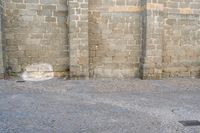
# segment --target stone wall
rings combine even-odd
[[[6,17],[5,25],[6,37],[6,45],[5,49],[6,53],[6,66],[11,66],[13,72],[18,73],[25,71],[26,67],[33,64],[46,63],[52,65],[55,72],[55,75],[59,76],[66,75],[66,73],[69,69],[69,53],[67,19],[67,0],[7,0],[6,3],[6,13],[5,11]]]
[[[89,72],[88,74],[89,68],[89,55],[88,48],[89,50],[88,43],[88,0],[69,0],[69,34],[70,54],[70,78],[77,79],[82,78],[86,79],[89,78]]]
[[[164,8],[163,0],[149,1],[151,0],[143,0],[142,3],[142,8],[143,10],[141,16],[142,14],[142,52],[140,70],[140,77],[143,79],[158,79],[162,78],[162,50],[163,36],[163,12]]]
[[[143,79],[156,79],[172,77],[200,77],[200,1],[198,0],[143,0],[6,0],[5,37],[6,41],[5,48],[5,54],[4,67],[12,66],[13,72],[22,72],[29,65],[41,63],[47,63],[53,66],[55,73],[60,76],[69,74],[71,79],[88,78],[130,78],[139,77]],[[0,65],[2,62],[2,55],[0,55]],[[3,70],[1,65],[0,70]]]
[[[4,39],[4,35],[3,32],[4,34],[3,25],[3,1],[0,1],[0,78],[3,78],[4,69],[3,64],[3,47]]]
[[[140,12],[141,4],[140,0],[106,0],[108,1],[102,0],[89,0],[89,47],[90,77],[97,78],[129,78],[139,77],[139,69],[141,50],[141,38],[142,32],[141,17]]]
[[[200,75],[200,1],[198,0],[190,0],[192,1],[184,0],[178,0],[174,1],[170,0],[167,0],[163,3],[165,4],[164,21],[164,30],[163,34],[164,38],[163,43],[163,77],[199,77]]]

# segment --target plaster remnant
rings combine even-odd
[[[26,70],[22,75],[23,80],[28,81],[42,81],[52,79],[54,76],[53,68],[52,65],[44,63],[39,63],[41,64],[33,64],[26,67]]]

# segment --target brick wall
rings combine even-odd
[[[131,78],[139,76],[139,67],[141,51],[141,22],[141,17],[140,12],[141,4],[140,0],[106,0],[108,1],[102,0],[89,0],[89,47],[90,77],[97,78],[101,77],[108,78],[106,77],[113,78]]]
[[[6,13],[5,11],[6,17],[5,25],[6,37],[6,48],[5,46],[6,54],[6,65],[12,67],[13,72],[18,73],[24,71],[27,65],[42,63],[47,63],[53,66],[54,72],[55,70],[55,75],[61,76],[66,74],[66,72],[69,68],[69,47],[67,41],[68,41],[67,18],[67,1],[63,0],[7,0],[6,3]]]
[[[3,48],[4,38],[3,40],[4,37],[3,32],[4,34],[3,25],[3,1],[0,1],[0,78],[3,78],[4,69],[3,64]]]

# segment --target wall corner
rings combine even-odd
[[[164,4],[162,0],[159,0],[155,2],[148,1],[143,5],[145,10],[142,15],[142,23],[143,27],[142,34],[142,53],[140,67],[140,78],[143,79],[161,79],[162,77],[162,64],[163,40],[163,21],[164,23],[163,16]]]

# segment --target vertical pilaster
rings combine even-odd
[[[70,78],[88,78],[89,76],[89,64],[88,37],[88,0],[69,0],[69,34],[70,54]]]
[[[163,28],[163,11],[164,7],[163,0],[151,1],[153,0],[146,0],[146,3],[143,4],[145,10],[143,14],[143,35],[142,40],[143,44],[143,51],[141,61],[141,78],[144,79],[158,79],[162,78],[162,56]]]
[[[4,3],[0,2],[0,78],[3,78],[4,69],[3,64],[3,41],[4,43],[3,38],[3,4]]]

